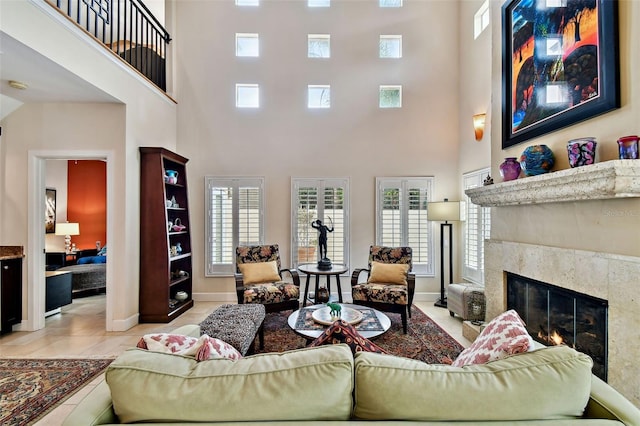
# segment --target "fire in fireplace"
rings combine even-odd
[[[526,324],[527,330],[534,339],[548,346],[552,345],[565,344],[590,356],[594,360],[593,373],[602,379],[607,381],[607,313],[608,305],[607,301],[512,273],[507,272],[507,309],[515,309]]]

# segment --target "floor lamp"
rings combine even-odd
[[[456,221],[460,220],[460,202],[456,201],[449,202],[445,197],[444,202],[431,202],[427,204],[427,217],[429,221],[434,221],[445,222],[440,224],[441,237],[440,242],[440,249],[441,253],[440,262],[441,277],[440,298],[435,302],[434,306],[447,308],[447,300],[445,294],[444,248],[444,236],[445,228],[448,228],[449,254],[449,283],[453,283],[453,249],[452,228],[453,224],[448,221]]]

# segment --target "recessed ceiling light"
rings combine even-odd
[[[29,86],[25,83],[18,81],[10,80],[9,83],[10,86],[16,89],[23,90],[27,89],[28,87]]]

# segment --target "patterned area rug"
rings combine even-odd
[[[408,319],[408,334],[403,334],[400,314],[386,313],[391,319],[391,328],[384,334],[371,340],[389,353],[399,356],[416,359],[431,364],[450,363],[465,348],[418,308],[414,306],[412,310],[412,317]],[[278,352],[305,347],[306,339],[294,333],[287,324],[287,319],[291,311],[285,311],[276,313],[268,313],[264,321],[265,333],[265,348],[261,350],[257,349],[257,353],[272,352]]]
[[[113,361],[110,359],[0,359],[0,425],[29,425],[36,421],[69,397],[105,369]]]

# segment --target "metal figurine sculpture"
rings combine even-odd
[[[335,317],[339,318],[341,314],[341,305],[334,303],[329,302],[325,304],[330,308],[330,315],[332,318]]]
[[[323,224],[321,220],[317,219],[310,224],[313,228],[319,231],[318,245],[319,247],[320,260],[318,262],[318,269],[323,270],[330,270],[332,266],[330,259],[327,258],[327,232],[333,232],[334,230],[333,224],[331,219],[329,216],[329,220],[331,221],[331,228]]]

